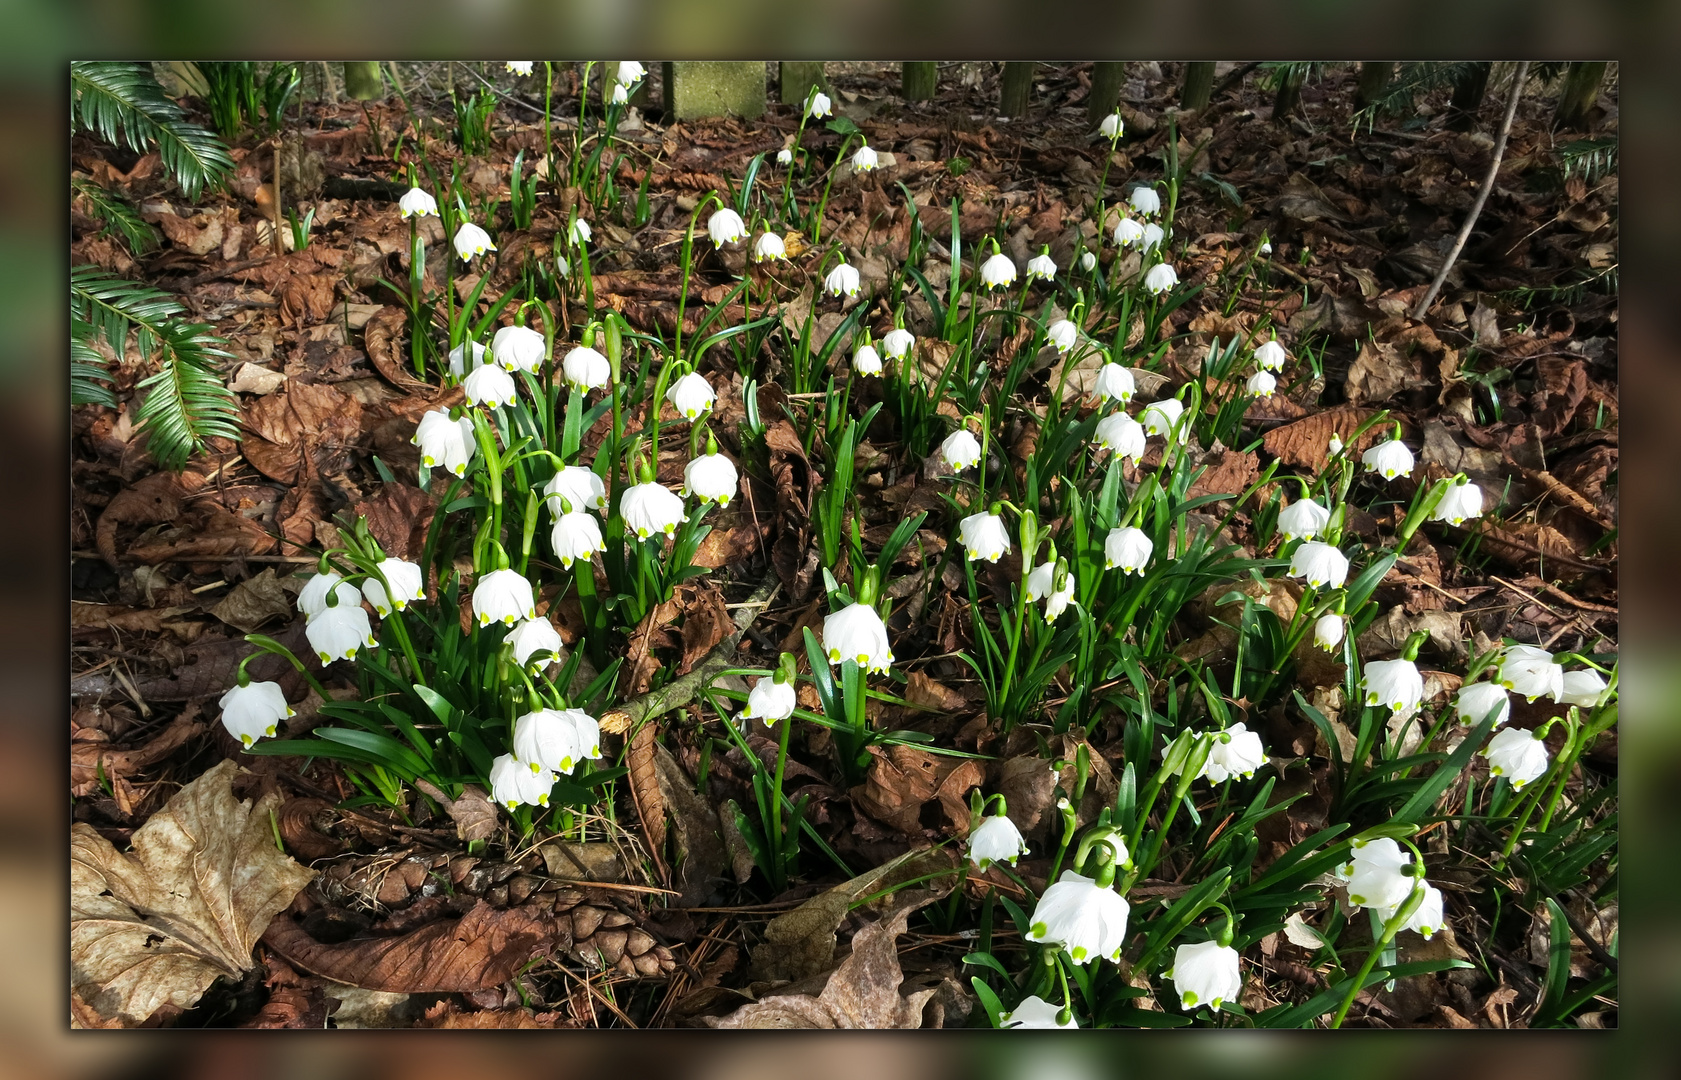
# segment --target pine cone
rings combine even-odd
[[[613,908],[586,901],[578,889],[564,888],[556,892],[540,894],[545,901],[551,895],[556,924],[563,938],[569,934],[570,944],[565,950],[568,956],[587,967],[598,970],[608,969],[630,977],[648,977],[669,974],[675,967],[671,951],[658,942],[629,916]]]

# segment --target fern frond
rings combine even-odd
[[[158,238],[152,226],[143,220],[135,209],[115,194],[85,178],[73,176],[71,180],[72,190],[86,201],[90,214],[102,222],[101,236],[114,235],[120,238],[131,253],[146,254],[158,245]]]
[[[163,164],[189,200],[208,187],[219,186],[233,170],[233,162],[225,145],[211,131],[185,121],[183,111],[165,95],[146,64],[111,61],[74,61],[71,66],[71,114],[74,123],[93,131],[111,143],[125,145],[137,152],[144,152],[150,142],[156,144]]]
[[[1402,115],[1413,111],[1418,95],[1440,89],[1453,87],[1464,77],[1475,62],[1407,62],[1401,64],[1396,74],[1379,98],[1355,113],[1352,119],[1353,127],[1371,129],[1379,117]]]
[[[137,386],[144,396],[136,413],[137,429],[146,434],[148,450],[163,467],[178,472],[192,453],[199,452],[211,436],[239,440],[237,403],[218,375],[207,367],[215,358],[229,356],[205,324],[173,324],[163,329],[159,370]]]
[[[103,357],[84,340],[73,338],[71,342],[71,376],[70,397],[72,405],[97,404],[115,407],[118,399],[107,384],[112,377],[105,365]]]
[[[1556,149],[1564,176],[1581,175],[1586,182],[1593,183],[1610,173],[1617,171],[1619,162],[1619,144],[1616,138],[1597,138],[1576,140],[1558,145]]]
[[[170,294],[150,286],[118,277],[96,266],[84,265],[71,268],[71,312],[73,337],[102,337],[122,359],[127,359],[126,340],[131,326],[137,330],[136,348],[141,357],[148,357],[156,349],[162,328],[186,315],[186,309]],[[78,324],[86,324],[88,330],[85,334]]]

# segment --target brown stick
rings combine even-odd
[[[1454,244],[1442,264],[1430,288],[1410,315],[1415,322],[1421,320],[1441,289],[1450,270],[1463,248],[1488,198],[1496,179],[1527,73],[1529,61],[1522,61],[1514,78],[1514,83],[1488,172]]]
[[[284,255],[284,249],[281,231],[281,160],[282,146],[278,134],[274,142],[274,165],[272,221],[272,231],[271,238],[274,255]]]

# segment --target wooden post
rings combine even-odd
[[[807,61],[791,62],[785,61],[778,64],[778,98],[781,104],[803,106],[814,85],[832,98],[832,89],[826,77],[824,63],[820,61]]]
[[[1365,61],[1359,65],[1358,83],[1354,103],[1357,111],[1368,107],[1380,99],[1388,87],[1393,76],[1394,62],[1385,62]]]
[[[1607,62],[1572,62],[1569,66],[1556,110],[1553,125],[1555,129],[1579,130],[1584,127],[1587,115],[1597,100],[1599,89],[1607,68]]]
[[[1206,107],[1210,100],[1216,65],[1212,62],[1189,62],[1185,66],[1180,105],[1182,111],[1197,111]]]
[[[908,102],[924,101],[934,97],[937,85],[938,68],[936,62],[904,62],[902,66],[902,96]]]
[[[679,61],[666,65],[667,114],[677,119],[730,116],[753,118],[763,115],[766,103],[766,81],[763,61]]]
[[[1483,102],[1492,65],[1489,61],[1464,64],[1454,81],[1454,90],[1450,102],[1447,120],[1450,127],[1459,130],[1469,130],[1475,125],[1476,115]]]
[[[1124,62],[1095,62],[1092,67],[1087,114],[1088,124],[1095,125],[1101,123],[1102,119],[1115,111],[1124,74]]]
[[[1005,62],[1001,82],[999,115],[1007,117],[1019,117],[1026,113],[1036,65],[1032,62]]]
[[[383,98],[385,93],[384,82],[378,60],[365,62],[345,62],[343,66],[346,93],[352,99],[365,101]]]

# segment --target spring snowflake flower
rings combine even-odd
[[[535,617],[532,585],[522,576],[512,569],[502,569],[483,574],[475,586],[472,596],[472,608],[481,627],[486,626],[493,621],[499,621],[510,627],[521,620]]]
[[[563,568],[570,569],[574,561],[589,562],[595,553],[604,550],[604,541],[599,525],[594,517],[580,510],[558,515],[551,531],[551,545]]]
[[[683,493],[685,497],[695,497],[704,502],[716,502],[721,506],[727,507],[739,484],[737,468],[730,458],[720,453],[709,453],[695,457],[685,467]]]
[[[1491,775],[1505,777],[1515,792],[1546,773],[1549,763],[1549,757],[1544,741],[1536,732],[1517,728],[1504,728],[1495,734],[1481,753],[1489,762]]]
[[[785,720],[791,717],[797,705],[796,689],[793,683],[777,683],[772,676],[759,678],[749,693],[747,705],[740,715],[743,720],[759,719],[769,726],[780,720]]]
[[[623,60],[618,63],[615,80],[619,85],[629,87],[646,76],[646,69],[641,63],[633,60]]]
[[[399,199],[400,218],[406,219],[412,216],[439,216],[434,197],[419,187],[413,187]]]
[[[1097,265],[1097,256],[1092,252],[1088,251],[1082,253],[1079,259],[1079,263],[1082,270],[1088,272],[1092,271]]]
[[[875,348],[867,343],[860,346],[852,356],[852,369],[854,373],[863,376],[877,376],[881,375],[883,368],[881,359]]]
[[[1159,225],[1153,222],[1144,224],[1141,246],[1142,251],[1148,251],[1159,248],[1165,238],[1164,229]]]
[[[1410,895],[1415,881],[1410,872],[1411,856],[1392,838],[1378,838],[1368,841],[1356,841],[1352,846],[1349,860],[1337,869],[1336,876],[1346,884],[1349,902],[1357,906],[1392,910]]]
[[[1153,551],[1153,542],[1141,529],[1129,526],[1112,529],[1105,539],[1105,569],[1120,568],[1123,573],[1143,573]]]
[[[1385,705],[1398,715],[1408,715],[1416,709],[1422,699],[1424,687],[1422,677],[1415,663],[1405,658],[1386,661],[1370,661],[1365,666],[1362,682],[1365,704],[1369,706]]]
[[[628,103],[629,94],[626,85],[615,82],[609,96],[609,102],[613,105],[624,105]]]
[[[575,245],[583,245],[589,242],[592,235],[592,229],[586,219],[577,218],[572,221],[568,231],[569,241]]]
[[[825,616],[822,637],[825,653],[834,666],[848,659],[853,660],[866,672],[887,673],[894,659],[888,640],[884,622],[872,606],[854,602],[840,611]]]
[[[1326,613],[1315,622],[1315,644],[1330,653],[1342,642],[1345,633],[1345,621],[1343,616],[1333,613]]]
[[[1075,1029],[1079,1027],[1070,1010],[1065,1023],[1062,1008],[1035,995],[1031,995],[1023,999],[1014,1010],[1000,1014],[999,1020],[1001,1029]]]
[[[1173,965],[1165,974],[1173,983],[1182,1008],[1187,1011],[1205,1005],[1215,1011],[1225,1002],[1238,1000],[1242,990],[1240,956],[1237,950],[1214,941],[1200,943],[1181,945],[1176,948]]]
[[[776,156],[776,160],[779,164],[788,165],[792,163],[793,156],[791,148],[785,147],[778,151]]]
[[[960,523],[959,536],[967,557],[972,561],[979,560],[995,562],[1011,549],[1009,534],[1001,517],[996,514],[984,511],[963,518]]]
[[[506,406],[516,398],[517,388],[512,376],[504,369],[493,364],[484,364],[467,375],[462,384],[466,399],[470,405],[483,405],[494,409]]]
[[[343,579],[337,572],[330,570],[324,573],[317,573],[311,576],[300,591],[296,602],[299,610],[307,619],[315,617],[328,606],[327,599],[329,594],[335,592]],[[354,598],[356,590],[351,588],[352,604],[360,602]]]
[[[452,242],[460,258],[468,262],[474,257],[498,249],[484,229],[471,222],[464,222],[458,229]]]
[[[336,606],[327,606],[306,621],[306,637],[312,649],[324,664],[340,659],[353,660],[361,646],[376,647],[377,641],[373,635],[368,614],[360,605],[361,594],[354,586],[344,583],[337,588],[338,602]]]
[[[901,360],[908,355],[916,340],[915,336],[908,330],[896,327],[885,334],[881,340],[882,350],[888,359]]]
[[[505,65],[505,70],[519,76],[530,76],[532,73],[534,61],[508,61]]]
[[[1322,532],[1328,525],[1331,515],[1329,510],[1311,499],[1303,498],[1279,511],[1277,522],[1278,531],[1288,540],[1299,539],[1310,539]]]
[[[446,410],[431,410],[422,416],[411,442],[420,448],[421,463],[428,468],[442,466],[459,477],[463,476],[474,452],[475,442],[472,422],[465,417],[455,420],[450,419]]]
[[[1162,208],[1159,195],[1152,186],[1140,185],[1132,189],[1129,201],[1134,212],[1144,216],[1148,216],[1158,214]]]
[[[947,437],[941,444],[940,449],[941,456],[948,468],[955,473],[960,473],[980,462],[982,450],[979,441],[965,428],[960,428]]]
[[[656,482],[645,482],[626,489],[621,497],[621,513],[628,528],[640,539],[645,540],[658,534],[673,535],[678,524],[688,520],[680,497]]]
[[[784,242],[777,234],[767,231],[758,238],[753,247],[753,256],[756,262],[762,262],[771,259],[786,260],[786,250]]]
[[[707,223],[707,231],[710,239],[715,245],[720,247],[727,243],[732,243],[747,236],[747,229],[741,216],[734,209],[724,208],[713,213]]]
[[[449,371],[452,376],[459,378],[469,371],[468,357],[471,356],[471,368],[475,369],[485,362],[486,347],[476,342],[465,341],[448,352]]]
[[[1483,495],[1481,489],[1475,484],[1467,481],[1454,483],[1446,489],[1430,515],[1430,520],[1445,521],[1457,526],[1469,519],[1480,517],[1483,509]]]
[[[1059,354],[1065,354],[1071,349],[1078,339],[1078,328],[1073,322],[1067,319],[1061,319],[1052,323],[1047,330],[1047,337],[1049,341],[1056,349]]]
[[[669,387],[665,399],[670,402],[679,415],[690,421],[694,421],[712,409],[716,399],[715,392],[706,379],[695,372],[690,372]]]
[[[1073,574],[1069,572],[1064,573],[1061,589],[1056,586],[1056,564],[1048,561],[1034,568],[1029,574],[1026,583],[1026,596],[1029,603],[1042,599],[1046,601],[1045,616],[1046,622],[1053,622],[1067,608],[1073,597],[1075,584]]]
[[[819,90],[814,90],[807,102],[805,113],[806,119],[823,118],[831,115],[831,99]]]
[[[1507,690],[1496,682],[1476,682],[1462,687],[1454,697],[1455,712],[1459,720],[1470,725],[1480,724],[1495,708],[1499,709],[1495,722],[1496,727],[1505,724],[1510,716],[1510,698]]]
[[[1201,775],[1217,785],[1237,775],[1247,780],[1268,760],[1259,733],[1249,731],[1244,723],[1238,722],[1218,734],[1206,758]]]
[[[1277,340],[1269,340],[1255,349],[1254,358],[1257,364],[1262,370],[1279,371],[1283,369],[1288,355]]]
[[[557,273],[564,278],[570,278],[571,274],[571,269],[570,264],[564,256],[557,253],[554,257],[555,259]]]
[[[1020,855],[1029,853],[1023,837],[1014,823],[1006,815],[983,817],[968,839],[968,857],[972,864],[979,868],[984,869],[993,862],[1007,862],[1014,867]]]
[[[856,151],[851,160],[852,167],[855,171],[862,172],[871,171],[878,167],[879,160],[877,152],[866,144],[862,146]]]
[[[541,653],[552,654],[545,663],[561,659],[563,654],[563,642],[558,631],[546,617],[538,617],[520,622],[504,639],[510,645],[516,664],[523,668],[529,668],[534,657]]]
[[[1117,223],[1113,236],[1114,242],[1121,247],[1133,246],[1141,243],[1146,235],[1142,224],[1129,217],[1122,217]]]
[[[1099,957],[1118,963],[1125,936],[1130,907],[1126,900],[1111,888],[1097,885],[1094,880],[1066,869],[1059,880],[1046,889],[1032,913],[1030,929],[1024,937],[1030,941],[1058,945],[1065,949],[1076,964],[1085,964]]]
[[[1414,456],[1400,439],[1392,439],[1373,446],[1362,455],[1362,462],[1367,471],[1379,473],[1386,479],[1393,479],[1399,476],[1409,476],[1414,466]]]
[[[1104,364],[1097,375],[1096,388],[1100,399],[1105,401],[1113,399],[1125,404],[1131,400],[1136,390],[1135,380],[1131,371],[1122,364],[1110,362]]]
[[[492,800],[512,810],[523,804],[546,806],[556,777],[553,773],[541,771],[533,772],[529,765],[516,761],[514,754],[502,754],[493,761],[489,773]]]
[[[1140,415],[1140,421],[1149,435],[1171,438],[1175,427],[1179,422],[1185,407],[1183,402],[1176,398],[1166,398],[1147,405]]]
[[[1159,296],[1173,289],[1177,284],[1179,279],[1173,267],[1166,263],[1159,263],[1151,268],[1145,276],[1144,285],[1153,295]]]
[[[1429,941],[1445,924],[1443,896],[1439,889],[1427,882],[1422,882],[1423,896],[1419,904],[1399,929],[1415,931]],[[1396,908],[1380,909],[1379,913],[1386,923],[1394,914]]]
[[[1565,672],[1562,679],[1562,691],[1556,699],[1559,703],[1584,707],[1595,707],[1601,702],[1608,685],[1606,681],[1597,671],[1588,669]]]
[[[1334,458],[1343,451],[1344,444],[1340,437],[1337,433],[1333,433],[1327,443],[1327,456]]]
[[[1270,397],[1276,392],[1277,380],[1269,371],[1261,370],[1251,375],[1246,382],[1246,390],[1252,397]]]
[[[859,271],[849,264],[842,262],[829,272],[824,281],[825,290],[831,295],[836,296],[844,295],[853,296],[858,293],[860,285]]]
[[[1130,459],[1136,462],[1144,454],[1146,446],[1146,434],[1143,426],[1123,412],[1117,412],[1103,418],[1096,427],[1094,437],[1098,446],[1114,453],[1117,457]]]
[[[1113,140],[1118,139],[1123,133],[1124,127],[1121,115],[1118,111],[1110,114],[1104,118],[1099,127],[1099,136]]]
[[[522,715],[516,720],[513,738],[513,754],[533,772],[571,773],[586,760],[600,757],[598,722],[581,709],[564,709],[541,709]]]
[[[1563,692],[1563,667],[1553,661],[1550,653],[1540,648],[1524,645],[1513,645],[1505,650],[1499,673],[1499,682],[1506,688],[1522,695],[1531,703],[1544,694],[1558,701]]]
[[[1258,253],[1263,256],[1267,256],[1271,254],[1273,249],[1270,241],[1263,241],[1258,249]]]
[[[229,689],[220,699],[221,720],[228,733],[238,739],[245,748],[249,748],[259,739],[276,736],[279,721],[296,714],[286,701],[282,688],[277,682],[254,681],[243,687],[237,685]]]
[[[571,388],[581,393],[607,386],[611,379],[611,366],[606,356],[591,347],[579,346],[570,350],[562,360],[562,375]]]
[[[361,590],[363,595],[380,616],[388,616],[393,608],[398,611],[406,610],[409,603],[424,598],[422,569],[419,565],[402,559],[386,558],[376,565],[390,587],[390,594],[377,578],[371,576],[363,580]]]
[[[1054,279],[1057,272],[1056,262],[1046,253],[1042,253],[1028,261],[1025,272],[1026,276],[1029,280],[1040,279],[1048,281]]]
[[[544,335],[536,330],[521,326],[504,326],[497,331],[492,340],[490,351],[492,357],[500,366],[509,371],[535,372],[546,358],[547,349]]]
[[[1016,276],[1016,266],[1009,257],[1001,252],[997,252],[983,263],[980,270],[982,285],[987,289],[1010,286],[1014,281]]]
[[[563,466],[543,488],[543,493],[552,514],[557,518],[569,512],[579,512],[587,509],[604,510],[608,502],[604,480],[589,469],[579,466]]]
[[[1287,576],[1305,578],[1309,585],[1315,588],[1341,588],[1346,580],[1349,564],[1347,557],[1335,546],[1315,541],[1307,541],[1300,545],[1293,553]]]

